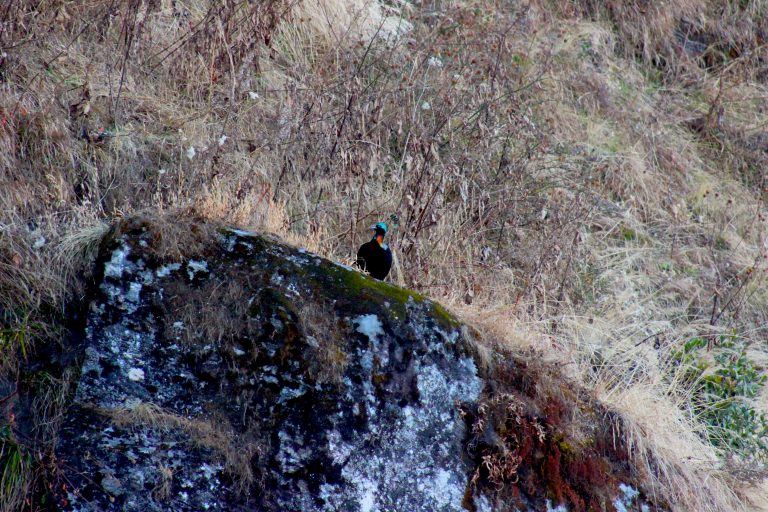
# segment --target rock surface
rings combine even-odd
[[[179,224],[138,218],[120,221],[102,243],[84,332],[74,334],[69,358],[80,371],[76,389],[59,430],[49,504],[64,511],[215,511],[472,512],[664,510],[663,504],[649,504],[622,440],[620,419],[563,379],[557,369],[536,363],[536,354],[520,359],[513,354],[483,355],[467,330],[438,305],[413,292],[371,279],[356,271],[260,235],[193,222]]]
[[[465,496],[471,469],[462,457],[465,426],[456,404],[477,402],[484,386],[456,322],[437,305],[414,294],[368,278],[352,270],[255,234],[227,229],[212,234],[210,244],[201,243],[189,257],[169,258],[155,249],[162,234],[147,224],[138,221],[119,227],[102,246],[100,291],[90,305],[81,377],[60,433],[57,456],[70,484],[59,498],[66,511],[244,510],[287,511],[457,511],[473,504]]]

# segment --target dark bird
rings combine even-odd
[[[356,265],[378,280],[383,280],[388,274],[391,268],[393,259],[391,250],[383,241],[387,231],[387,226],[385,222],[380,222],[373,226],[374,234],[373,239],[361,246],[358,251]]]

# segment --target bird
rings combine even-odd
[[[383,242],[384,238],[387,232],[387,223],[380,222],[371,227],[374,232],[373,239],[365,243],[358,249],[356,263],[358,267],[367,272],[373,277],[378,280],[384,280],[388,274],[391,268],[393,259],[391,250],[388,245]]]

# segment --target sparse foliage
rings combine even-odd
[[[756,408],[755,400],[768,379],[763,370],[748,357],[743,342],[733,337],[721,337],[710,359],[702,352],[711,342],[697,336],[686,342],[681,350],[675,354],[675,359],[688,368],[685,378],[695,390],[694,408],[707,426],[709,439],[717,446],[729,453],[749,462],[764,462],[768,454],[768,420],[765,413]]]

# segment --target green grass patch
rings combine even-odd
[[[6,362],[9,360],[14,360],[19,354],[23,360],[27,360],[30,348],[30,325],[25,316],[17,326],[0,329],[0,351],[3,355],[3,359],[1,362]]]

